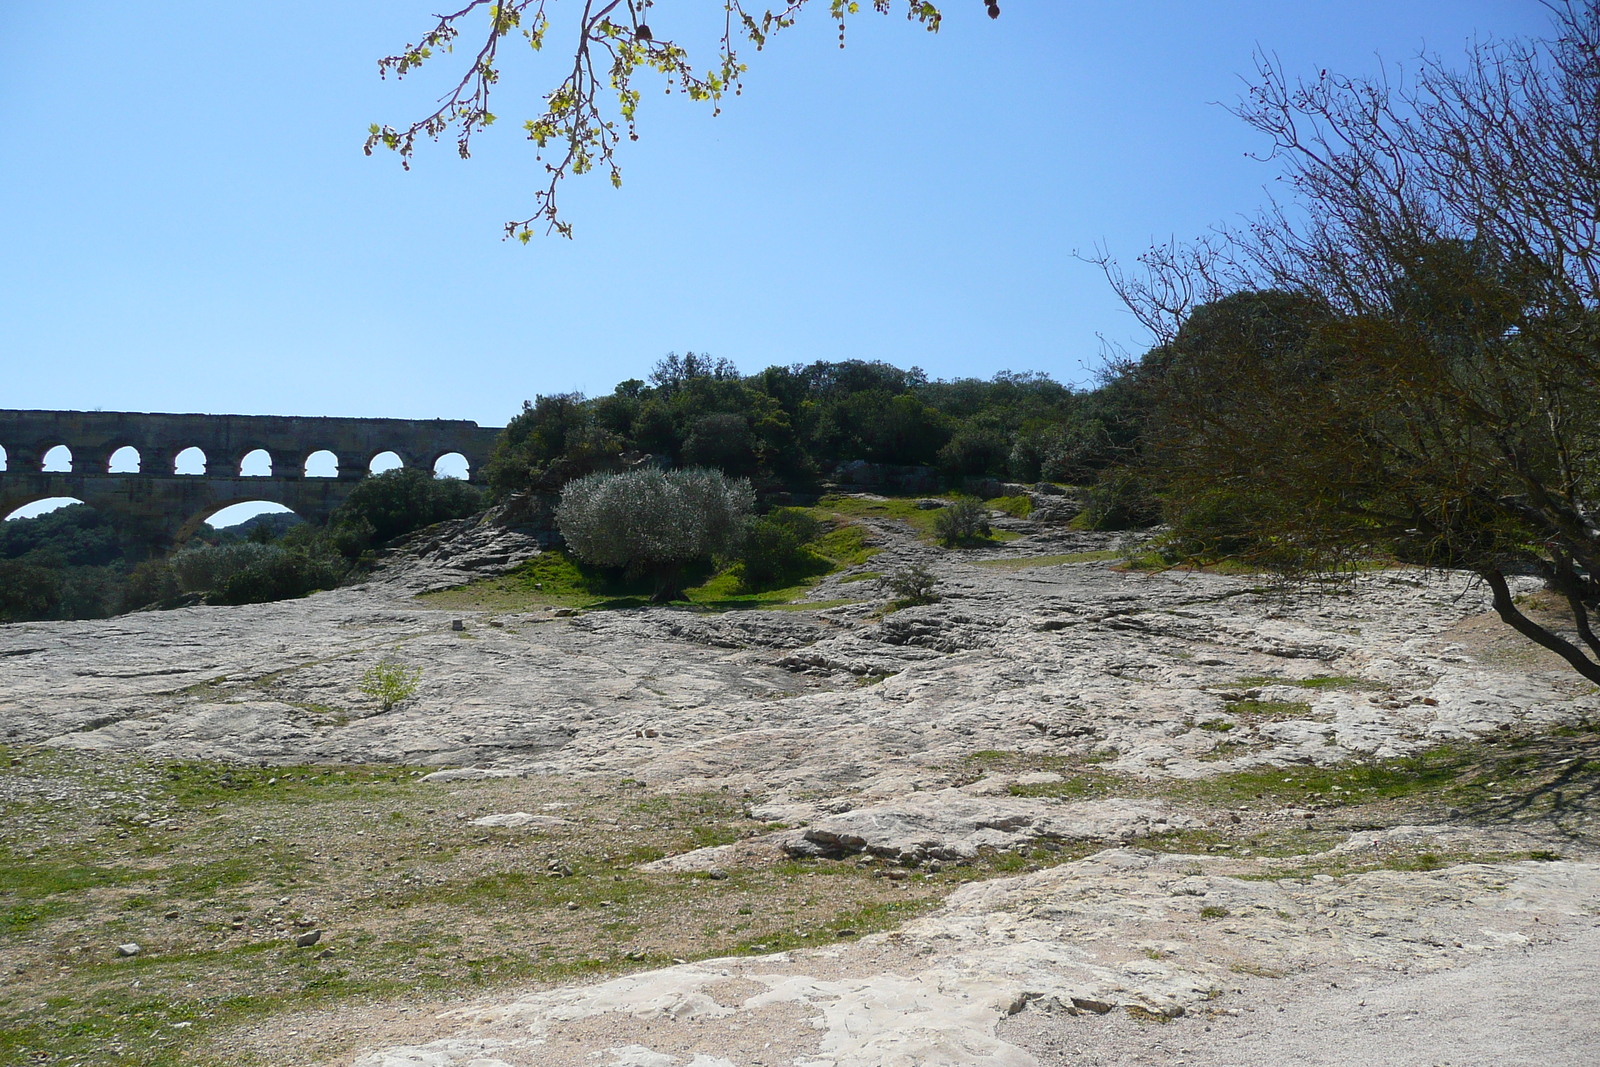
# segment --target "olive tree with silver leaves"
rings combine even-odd
[[[571,553],[582,562],[655,577],[654,603],[669,601],[677,594],[684,566],[736,551],[743,536],[746,519],[755,503],[749,480],[728,478],[719,471],[700,468],[665,471],[653,467],[619,473],[597,473],[571,481],[565,486],[556,513],[557,526]]]

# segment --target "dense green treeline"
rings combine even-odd
[[[20,619],[101,617],[122,607],[121,588],[129,567],[117,529],[99,513],[83,505],[75,505],[33,518],[0,523],[0,622]]]
[[[1129,377],[1112,377],[1093,390],[1075,390],[1038,373],[1002,373],[989,380],[930,381],[920,370],[857,360],[770,368],[742,376],[730,362],[690,353],[661,360],[646,381],[631,378],[600,398],[564,393],[538,397],[510,422],[486,472],[496,497],[528,489],[555,491],[572,478],[610,468],[628,453],[662,456],[675,465],[708,467],[751,480],[760,495],[815,486],[848,461],[936,468],[952,481],[974,475],[1029,482],[1095,483],[1102,471],[1133,453],[1144,420],[1140,394]]]

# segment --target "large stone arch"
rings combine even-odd
[[[226,499],[209,502],[185,520],[176,529],[172,538],[173,544],[181,544],[193,537],[206,522],[214,515],[228,507],[245,503],[272,503],[285,507],[304,520],[312,522],[326,521],[327,515],[315,516],[303,514],[293,506],[259,493],[244,495],[236,499]],[[267,479],[257,478],[253,481],[261,482]]]
[[[21,491],[0,491],[0,521],[3,521],[19,509],[43,500],[60,499],[75,499],[91,506],[90,502],[70,493],[57,493]]]

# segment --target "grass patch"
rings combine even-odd
[[[1172,569],[1172,565],[1154,550],[1140,553],[1119,553],[1117,558],[1121,561],[1111,569],[1124,572],[1159,572]]]
[[[439,609],[521,611],[541,607],[566,607],[589,610],[648,607],[655,583],[650,576],[631,577],[614,569],[594,567],[580,562],[561,549],[541,553],[504,575],[422,595],[415,599],[424,606]],[[745,608],[788,602],[814,584],[815,577],[784,588],[749,592],[742,589],[737,566],[716,574],[708,564],[689,570],[681,600],[702,607]],[[828,570],[832,565],[822,560],[817,570]]]
[[[1089,773],[1065,777],[1061,782],[1029,784],[1014,783],[1007,788],[1011,795],[1025,797],[1040,797],[1073,800],[1114,795],[1122,784],[1120,779],[1109,776]]]
[[[1267,701],[1247,699],[1226,702],[1225,707],[1228,713],[1236,716],[1257,719],[1269,719],[1287,717],[1299,718],[1309,714],[1311,707],[1309,703],[1294,701]]]
[[[1006,789],[1011,795],[1071,800],[1127,794],[1130,788],[1137,788],[1131,780],[1116,775],[1095,770],[1092,765],[1101,761],[1092,757],[1063,756],[1000,750],[981,750],[967,755],[951,769],[952,785],[963,786],[990,776],[1019,776],[1034,773],[1054,773],[1062,776],[1063,781],[1032,784],[1011,783]]]
[[[419,595],[416,599],[422,606],[437,609],[520,611],[538,607],[555,606],[588,609],[607,607],[638,606],[647,603],[653,587],[648,578],[630,580],[615,572],[582,564],[563,551],[544,551],[502,576],[474,581],[462,586]]]
[[[1203,762],[1219,762],[1233,759],[1237,755],[1248,750],[1252,747],[1251,743],[1239,741],[1221,741],[1208,750],[1199,754],[1196,758]]]
[[[1313,822],[1317,831],[1373,828],[1367,816],[1376,817],[1376,825],[1444,820],[1448,808],[1470,821],[1497,824],[1536,818],[1577,840],[1594,840],[1589,820],[1600,808],[1600,760],[1595,759],[1597,739],[1588,733],[1575,737],[1540,734],[1506,736],[1499,740],[1445,745],[1411,756],[1367,763],[1347,763],[1334,766],[1257,767],[1204,779],[1167,783],[1158,792],[1178,802],[1235,810],[1269,810],[1291,806],[1324,813]]]
[[[921,497],[871,497],[863,495],[826,495],[810,510],[820,518],[851,519],[891,519],[908,524],[924,539],[931,539],[934,532],[934,516],[936,509],[923,510],[916,507],[916,501]]]
[[[1229,965],[1229,971],[1238,974],[1243,974],[1270,979],[1282,979],[1286,976],[1286,972],[1251,961],[1235,961]]]
[[[825,609],[850,604],[861,603],[860,600],[848,598],[831,598],[820,600],[796,600],[784,603],[763,603],[759,605],[761,610],[776,611],[808,611]]]
[[[881,550],[866,544],[867,531],[858,525],[850,524],[839,524],[812,542],[810,547],[815,552],[832,562],[835,570],[864,564]]]
[[[1291,679],[1263,676],[1251,676],[1239,679],[1236,685],[1243,688],[1256,688],[1267,685],[1280,685],[1313,690],[1344,689],[1377,689],[1383,686],[1352,676],[1317,676],[1305,679]]]
[[[1309,879],[1322,874],[1341,877],[1383,870],[1410,872],[1430,872],[1466,864],[1501,864],[1534,858],[1529,852],[1488,851],[1484,852],[1454,851],[1418,851],[1417,845],[1401,844],[1377,852],[1316,859],[1309,862],[1278,863],[1263,871],[1234,875],[1248,881],[1263,881],[1286,879]],[[1295,854],[1281,852],[1276,854],[1291,857]]]
[[[1004,774],[1015,775],[1046,772],[1066,775],[1077,769],[1082,761],[1070,756],[1060,756],[1036,753],[1000,750],[981,750],[966,755],[961,759],[958,777],[971,780],[991,774]]]
[[[1443,790],[1454,785],[1476,765],[1472,754],[1458,747],[1444,746],[1416,756],[1365,764],[1346,764],[1328,768],[1303,766],[1254,768],[1221,774],[1208,779],[1173,783],[1167,793],[1185,799],[1233,808],[1253,800],[1265,800],[1276,806],[1307,806],[1311,804],[1348,805],[1411,797]]]
[[[1019,519],[1026,519],[1032,514],[1033,504],[1031,498],[1025,495],[993,497],[984,501],[984,506],[991,510],[997,510],[1011,517]]]
[[[927,497],[878,497],[830,495],[823,497],[811,511],[818,517],[838,521],[867,518],[896,520],[910,526],[920,539],[930,543],[935,541],[935,517],[939,509],[922,510],[916,507],[916,501]],[[965,547],[991,545],[1018,539],[1021,535],[1013,531],[994,531],[989,538],[975,538],[964,543]],[[953,502],[952,498],[938,497],[949,502]]]
[[[934,906],[957,884],[1079,858],[1104,844],[1037,842],[1032,848],[985,853],[968,865],[912,870],[864,859],[787,861],[760,868],[729,867],[727,878],[644,872],[635,868],[664,854],[733,841],[769,829],[745,816],[745,798],[719,790],[665,794],[631,781],[512,779],[423,785],[414,766],[264,767],[0,748],[0,948],[13,970],[0,990],[0,1063],[220,1065],[238,1028],[317,1007],[485,993],[511,985],[596,978],[683,959],[819,945],[894,926]],[[1353,830],[1427,821],[1449,804],[1490,825],[1533,814],[1558,827],[1569,820],[1577,856],[1593,847],[1586,818],[1600,807],[1600,734],[1586,725],[1541,734],[1521,733],[1367,765],[1251,769],[1201,781],[1175,782],[1101,775],[1080,758],[998,750],[976,751],[949,769],[955,780],[1050,770],[1066,780],[1012,789],[1022,796],[1153,796],[1246,815],[1242,823],[1142,839],[1141,848],[1253,856],[1242,877],[1285,878],[1381,869],[1427,872],[1463,863],[1559,859],[1553,847],[1517,853],[1451,852],[1430,840],[1327,856]],[[473,826],[472,818],[492,812],[547,810],[569,820],[558,831]],[[316,952],[291,947],[302,917],[328,932]],[[349,1048],[308,1044],[294,1053],[307,1060],[338,1061]],[[1255,817],[1285,807],[1317,809],[1315,820]],[[114,946],[128,940],[146,947],[136,959],[118,959]],[[74,804],[50,799],[66,788]]]
[[[816,584],[816,576],[783,587],[750,591],[745,590],[737,566],[714,576],[700,585],[684,590],[684,600],[696,606],[722,610],[748,609],[789,604]],[[832,569],[825,560],[821,572],[826,573]]]
[[[420,605],[440,610],[523,611],[543,607],[564,607],[586,610],[648,607],[654,583],[648,576],[631,578],[614,570],[585,565],[559,549],[535,556],[504,575],[418,596]],[[716,571],[707,564],[689,572],[680,602],[711,610],[737,610],[790,606],[828,574],[864,563],[880,550],[866,544],[866,530],[846,522],[827,531],[806,546],[812,563],[789,576],[780,587],[751,590],[744,587],[740,563]],[[841,600],[820,604],[794,605],[803,610],[846,602]]]
[[[763,832],[745,813],[746,799],[726,792],[660,793],[636,783],[528,779],[424,784],[418,767],[265,767],[215,762],[166,762],[66,752],[0,750],[0,946],[9,970],[0,992],[0,1063],[152,1064],[161,1067],[232,1064],[230,1035],[280,1014],[351,1002],[402,1001],[492,990],[511,984],[601,977],[670,961],[826,943],[890,927],[937,904],[953,885],[1023,867],[1031,858],[999,853],[962,868],[890,878],[883,866],[823,860],[729,869],[727,878],[639,871],[650,860]],[[556,810],[569,822],[558,830],[474,826],[481,813]],[[335,1044],[297,1047],[295,1056],[332,1061],[349,1051]],[[312,926],[326,932],[315,951],[294,948],[293,937]],[[139,957],[118,959],[114,947],[130,940],[144,947]],[[71,806],[47,799],[65,787],[82,797]]]

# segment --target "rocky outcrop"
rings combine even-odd
[[[658,860],[650,871],[688,873],[809,856],[850,858],[909,880],[928,867],[1002,853],[1106,851],[1031,873],[968,886],[899,931],[799,954],[707,961],[529,994],[442,1015],[425,1042],[368,1052],[360,1067],[803,1063],[806,1067],[927,1063],[1033,1066],[1041,1058],[1005,1037],[1002,1021],[1035,1012],[1070,1019],[1126,1008],[1153,1019],[1232,1011],[1278,974],[1414,975],[1578,937],[1600,907],[1600,869],[1590,862],[1464,863],[1333,877],[1304,871],[1404,844],[1448,856],[1484,847],[1458,827],[1349,828],[1324,857],[1297,857],[1298,870],[1264,857],[1154,854],[1139,843],[1199,830],[1220,813],[1152,799],[1082,795],[1047,768],[1076,763],[1158,795],[1161,785],[1220,773],[1406,755],[1443,742],[1574,724],[1600,717],[1600,698],[1568,672],[1492,655],[1463,638],[1488,605],[1466,575],[1373,571],[1315,595],[1207,573],[1123,573],[1102,558],[1063,562],[1058,555],[1116,548],[1120,538],[1018,519],[1019,540],[973,552],[933,549],[889,522],[873,522],[874,571],[921,561],[939,578],[939,603],[893,612],[859,568],[827,579],[787,610],[705,613],[669,607],[592,613],[429,611],[412,594],[507,569],[539,548],[539,534],[491,518],[429,529],[398,548],[364,584],[278,604],[188,608],[98,621],[0,626],[0,740],[173,759],[424,764],[429,788],[477,777],[557,776],[745,796],[760,836]],[[387,710],[358,689],[363,672],[385,657],[422,668],[417,694]],[[565,832],[558,818],[507,810],[483,826]],[[1256,813],[1250,819],[1303,819],[1309,810]],[[994,757],[1024,769],[993,772]]]
[[[526,492],[475,516],[427,526],[391,543],[379,554],[377,566],[367,580],[395,592],[420,593],[458,586],[478,578],[494,576],[510,570],[560,540],[554,529],[554,496]]]
[[[914,867],[928,860],[956,861],[973,859],[982,851],[1026,849],[1036,842],[1118,842],[1205,825],[1200,819],[1173,811],[1164,803],[1116,800],[1067,804],[1011,796],[975,795],[956,788],[916,793],[885,803],[870,805],[817,819],[783,845],[790,855],[839,857],[863,852]],[[794,813],[782,805],[754,808],[753,817],[776,821]]]
[[[1020,1015],[1096,1017],[1120,1009],[1148,1019],[1227,1019],[1253,1007],[1268,987],[1290,973],[1312,971],[1335,985],[1443,971],[1498,955],[1517,962],[1543,947],[1591,935],[1589,912],[1600,897],[1600,865],[1571,863],[1471,864],[1434,872],[1379,871],[1355,876],[1272,880],[1233,861],[1117,849],[1022,877],[975,884],[954,893],[941,910],[898,931],[831,949],[704,961],[449,1011],[437,1018],[438,1040],[368,1053],[352,1067],[565,1067],[582,1063],[671,1067],[787,1063],[834,1067],[928,1064],[1035,1067],[1049,1062],[1000,1035],[1000,1023]],[[1559,997],[1560,975],[1542,974],[1546,996]],[[1415,1018],[1408,1032],[1426,1041],[1427,1020]]]

